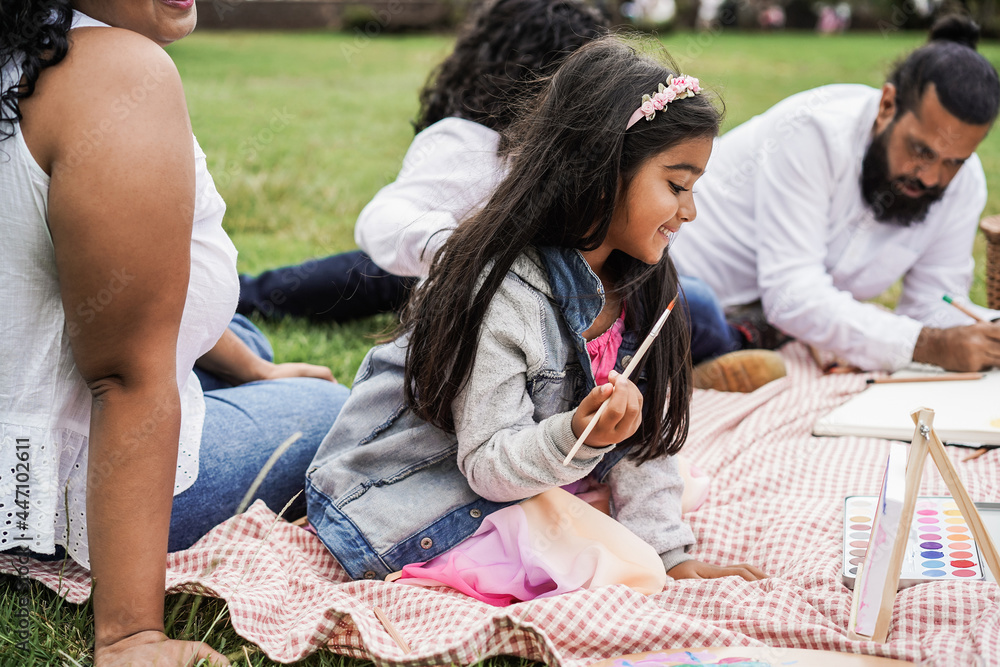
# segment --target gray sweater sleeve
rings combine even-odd
[[[466,385],[453,404],[458,447],[458,465],[475,493],[488,500],[499,502],[522,500],[552,488],[576,481],[591,471],[608,449],[583,446],[568,467],[562,461],[576,440],[571,427],[574,406],[536,422],[535,407],[527,388],[529,372],[538,370],[544,361],[539,294],[529,286],[514,280],[505,280],[488,309],[473,368]]]
[[[639,466],[628,457],[615,465],[606,480],[611,487],[613,511],[616,519],[655,549],[663,562],[666,571],[691,558],[686,552],[686,548],[696,542],[691,530],[682,519],[681,498],[683,491],[683,483],[675,456],[658,457]]]

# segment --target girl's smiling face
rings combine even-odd
[[[626,190],[620,196],[606,238],[600,249],[610,254],[611,250],[619,250],[647,264],[658,264],[669,244],[670,236],[697,216],[692,190],[693,185],[704,172],[713,146],[713,137],[705,136],[684,141],[653,156],[642,163]]]

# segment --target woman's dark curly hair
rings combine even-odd
[[[433,71],[420,95],[420,109],[413,127],[418,132],[447,117],[459,117],[479,123],[498,132],[504,130],[514,120],[517,101],[534,96],[541,88],[539,78],[553,73],[560,62],[573,51],[608,32],[608,19],[597,10],[578,0],[485,0],[473,13],[459,34],[453,52]]]
[[[69,0],[4,0],[0,6],[0,72],[6,71],[8,75],[0,74],[0,142],[13,135],[13,125],[22,119],[19,102],[33,95],[37,80],[42,70],[57,64],[63,60],[68,50],[68,33],[71,27],[73,14]],[[19,66],[23,80],[8,80],[12,64]]]

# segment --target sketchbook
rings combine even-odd
[[[984,445],[1000,446],[1000,370],[991,370],[981,380],[888,384],[873,384],[816,422],[813,427],[813,436],[857,436],[909,441],[913,433],[913,424],[908,414],[921,405],[933,405],[936,413],[935,429],[942,440],[949,444]],[[891,377],[912,377],[944,372],[928,365],[900,370]]]

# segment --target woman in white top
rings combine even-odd
[[[232,319],[238,292],[234,248],[220,225],[224,209],[191,130],[179,75],[161,47],[190,33],[196,20],[193,0],[5,0],[0,20],[0,223],[5,252],[0,264],[0,295],[4,303],[0,352],[0,512],[7,523],[0,532],[0,551],[23,549],[38,559],[69,556],[92,572],[96,665],[187,665],[204,656],[225,665],[225,658],[202,644],[169,640],[162,631],[166,553],[185,548],[232,512],[269,456],[296,431],[304,435],[283,454],[256,494],[276,511],[303,486],[305,468],[346,397],[347,390],[334,383],[328,369],[306,364],[272,364],[266,339],[246,320]]]

